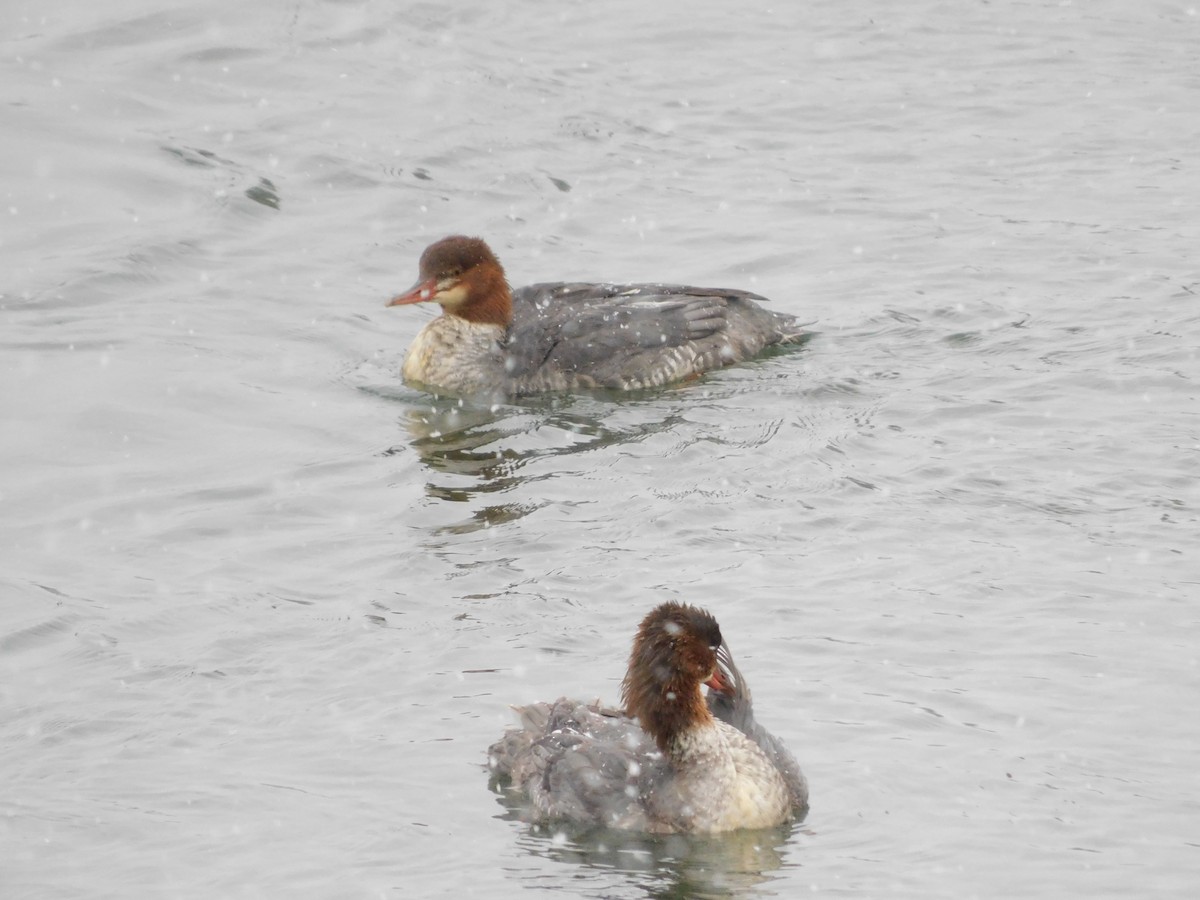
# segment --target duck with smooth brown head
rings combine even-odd
[[[744,360],[775,344],[802,343],[812,336],[791,316],[762,308],[765,298],[745,291],[664,284],[542,283],[511,291],[499,260],[482,239],[455,234],[429,245],[421,256],[419,279],[409,290],[389,300],[388,307],[429,302],[440,304],[443,313],[420,331],[409,348],[402,369],[405,380],[439,394],[505,396],[584,389],[633,390],[660,386]]]
[[[511,779],[514,790],[525,799],[525,816],[535,821],[559,820],[647,832],[713,832],[774,826],[789,820],[795,813],[783,775],[765,752],[742,732],[711,715],[701,687],[722,685],[718,654],[723,637],[713,616],[694,606],[673,602],[660,605],[643,619],[636,635],[621,693],[627,709],[620,711],[567,699],[520,708],[521,728],[509,732],[489,750],[489,762],[496,775]]]
[[[441,240],[427,247],[420,259],[418,280],[409,290],[391,299],[386,306],[406,305],[423,302],[435,302],[442,306],[445,313],[476,324],[508,327],[512,314],[511,293],[503,268],[486,243],[478,238],[456,235]]]

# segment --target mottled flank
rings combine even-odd
[[[637,633],[622,691],[628,707],[623,711],[566,699],[519,708],[520,727],[507,733],[489,749],[489,763],[495,774],[508,778],[525,799],[526,816],[533,821],[562,821],[636,831],[700,833],[775,826],[790,819],[799,811],[788,783],[768,753],[735,727],[711,716],[701,688],[717,672],[721,634],[715,620],[705,611],[684,604],[666,603],[645,617]]]
[[[425,302],[441,303],[444,314],[424,327],[411,346],[402,368],[405,380],[434,390],[459,395],[517,395],[587,389],[633,390],[658,387],[751,358],[772,345],[804,341],[809,336],[793,317],[762,308],[765,298],[745,291],[656,284],[544,283],[510,291],[498,260],[481,239],[452,236],[430,246],[422,256],[420,279],[411,291],[392,300],[392,305]]]

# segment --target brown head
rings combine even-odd
[[[622,685],[622,700],[628,714],[636,717],[644,730],[654,738],[660,750],[669,754],[673,738],[681,733],[712,720],[700,685],[719,679],[717,651],[723,641],[717,621],[709,613],[696,607],[669,601],[657,607],[644,618],[634,639],[628,670]]]
[[[426,248],[420,259],[419,279],[408,291],[391,299],[387,305],[392,306],[426,302],[438,302],[444,312],[475,323],[507,326],[512,318],[511,294],[502,266],[485,242],[478,238],[454,235],[442,239]]]

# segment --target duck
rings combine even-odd
[[[801,343],[812,336],[792,316],[763,308],[766,298],[746,291],[665,284],[538,283],[512,291],[500,261],[482,238],[454,234],[429,245],[420,256],[418,281],[407,291],[388,300],[387,307],[430,302],[441,306],[441,314],[420,329],[401,364],[404,381],[434,393],[458,396],[507,397],[595,389],[629,391],[660,387],[751,358],[770,346]]]
[[[566,698],[516,708],[520,725],[506,733],[488,749],[488,764],[494,775],[519,797],[525,819],[539,824],[557,822],[635,832],[701,834],[774,827],[792,820],[798,811],[786,776],[774,759],[742,731],[712,713],[702,687],[749,699],[730,656],[723,673],[719,653],[723,640],[717,620],[705,609],[672,600],[654,608],[643,618],[634,637],[626,673],[621,685],[621,708]]]

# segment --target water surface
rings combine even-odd
[[[258,5],[183,2],[161,10],[139,3],[10,3],[2,15],[0,388],[0,884],[11,897],[244,896],[789,896],[935,897],[1190,896],[1200,878],[1197,626],[1200,324],[1197,10],[1186,4],[699,4],[278,2]],[[523,826],[487,787],[482,751],[511,721],[507,705],[566,694],[615,700],[633,627],[647,609],[667,598],[704,604],[717,615],[754,690],[760,719],[789,742],[813,784],[808,821],[778,833],[707,840],[575,837]],[[480,410],[428,397],[398,381],[403,349],[430,313],[382,303],[413,280],[422,247],[454,231],[485,235],[517,284],[558,279],[678,281],[755,289],[820,332],[807,346],[651,394],[553,397]]]

